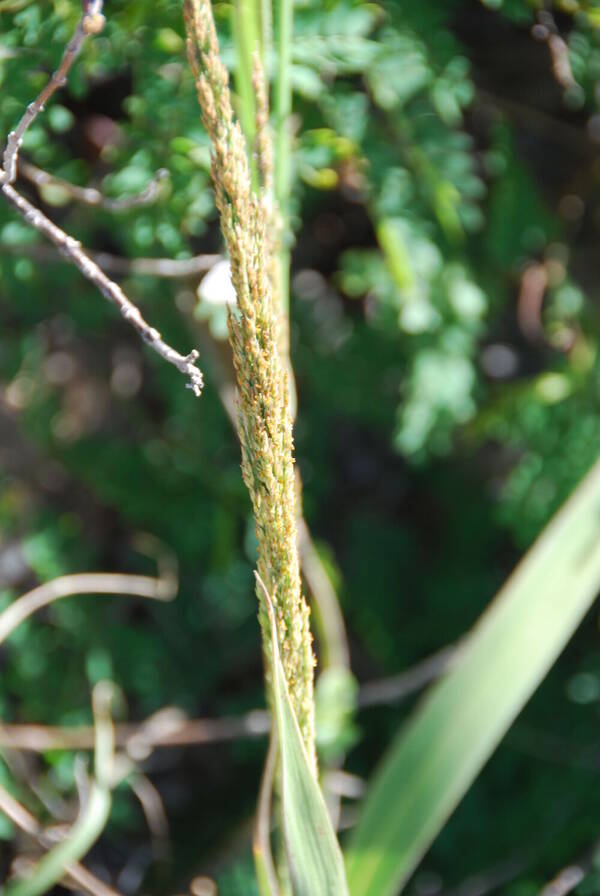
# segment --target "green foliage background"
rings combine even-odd
[[[480,613],[516,560],[598,455],[600,441],[597,288],[600,171],[598,160],[599,11],[592,2],[554,4],[555,20],[568,45],[575,86],[557,84],[547,45],[530,34],[538,5],[520,0],[386,0],[380,3],[303,0],[296,4],[293,80],[296,118],[291,350],[300,395],[296,439],[306,515],[340,593],[358,681],[395,673],[460,636]],[[149,354],[95,291],[58,258],[37,259],[38,237],[0,203],[0,493],[2,606],[36,582],[77,570],[151,570],[131,545],[135,531],[156,534],[179,559],[182,586],[176,604],[160,606],[109,598],[69,599],[19,628],[1,654],[0,715],[4,720],[73,725],[89,721],[89,688],[102,677],[113,677],[126,695],[128,718],[140,719],[169,703],[199,717],[235,714],[262,704],[262,675],[253,590],[254,534],[234,434],[218,399],[218,364],[228,364],[223,307],[197,303],[196,282],[127,277],[124,286],[154,324],[180,349],[200,345],[207,384],[202,400],[194,401],[177,373]],[[108,28],[86,48],[63,91],[28,133],[23,153],[36,164],[78,184],[94,183],[114,197],[136,193],[162,167],[171,174],[156,204],[116,215],[72,203],[57,189],[44,188],[41,202],[58,222],[90,248],[127,257],[182,257],[221,250],[208,176],[209,153],[184,52],[179,2],[107,0]],[[415,894],[446,892],[473,874],[508,875],[502,891],[527,895],[588,847],[598,831],[597,732],[600,680],[597,616],[594,612],[433,848],[411,886]],[[248,833],[265,748],[259,740],[229,745],[157,753],[147,770],[163,797],[172,827],[170,857],[152,861],[143,819],[127,788],[119,792],[109,829],[91,861],[115,875],[129,860],[147,892],[170,893],[198,872],[218,876],[223,894],[251,893]],[[7,134],[58,61],[79,14],[76,0],[0,2],[0,133]],[[405,714],[405,706],[359,712],[347,768],[366,777]],[[73,756],[47,754],[35,770],[45,791],[56,796],[72,793]],[[522,276],[529,265],[543,265],[549,282],[534,333],[521,325],[528,306]],[[214,5],[227,62],[233,66],[229,3]],[[11,827],[0,818],[2,875],[17,844]],[[0,774],[38,814],[44,809],[9,772],[10,755]],[[591,875],[579,892],[600,892],[600,881]]]

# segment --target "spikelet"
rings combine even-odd
[[[270,148],[265,78],[255,63],[255,82],[258,100],[257,143],[255,147],[263,188],[260,196],[253,192],[244,136],[233,115],[227,73],[221,61],[215,27],[209,0],[184,0],[188,54],[195,79],[204,124],[212,145],[212,176],[223,235],[228,249],[238,305],[229,318],[229,332],[239,390],[239,431],[242,450],[242,474],[252,500],[258,543],[258,572],[270,594],[277,614],[279,646],[291,699],[310,758],[315,764],[313,689],[314,662],[308,607],[302,594],[297,549],[296,504],[293,452],[292,419],[289,407],[287,376],[279,351],[280,311],[274,300],[278,236],[267,229],[275,221],[270,186]],[[257,590],[267,673],[271,666],[269,623],[263,597]]]
[[[253,76],[252,81],[256,104],[256,131],[254,151],[261,188],[260,197],[266,229],[266,235],[268,242],[268,271],[275,312],[278,316],[279,333],[278,342],[281,356],[288,374],[288,386],[294,389],[293,374],[289,359],[289,321],[283,311],[279,297],[281,293],[281,267],[279,261],[283,232],[283,225],[280,212],[275,199],[273,169],[273,147],[269,119],[268,85],[259,55],[255,52],[253,60]]]

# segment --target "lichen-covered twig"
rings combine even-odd
[[[189,378],[189,386],[198,397],[203,389],[203,375],[196,365],[199,354],[195,349],[187,355],[181,355],[164,341],[160,333],[146,322],[138,308],[131,302],[120,287],[109,278],[82,248],[80,244],[55,224],[12,186],[17,174],[18,153],[27,129],[42,111],[47,100],[65,83],[67,74],[80,51],[87,34],[97,34],[103,27],[102,0],[84,0],[84,12],[58,68],[40,94],[29,106],[14,131],[10,133],[4,155],[4,167],[0,174],[0,188],[6,199],[28,223],[46,237],[69,259],[76,265],[83,275],[95,285],[107,299],[116,305],[123,316],[134,328],[145,342],[164,359]]]
[[[47,186],[57,187],[73,200],[95,207],[100,207],[108,211],[115,212],[126,211],[153,203],[159,195],[159,185],[169,177],[169,172],[165,169],[159,169],[145,188],[138,193],[129,197],[112,198],[107,196],[98,189],[91,187],[82,187],[51,174],[29,162],[21,160],[18,173],[39,188]]]
[[[242,472],[251,497],[257,528],[258,550],[258,572],[272,596],[276,613],[280,652],[290,696],[309,756],[315,762],[313,688],[314,661],[307,605],[301,591],[297,546],[296,501],[293,459],[292,418],[289,407],[287,376],[279,351],[279,314],[272,295],[270,245],[266,230],[265,211],[260,198],[253,192],[244,138],[238,122],[234,121],[227,73],[221,61],[211,7],[208,0],[185,0],[188,57],[193,70],[204,123],[212,145],[212,174],[222,230],[230,256],[232,277],[238,302],[230,317],[230,335],[239,391],[239,429],[242,448]],[[271,668],[270,630],[264,599],[258,591],[267,671]]]

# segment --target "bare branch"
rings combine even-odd
[[[533,341],[537,341],[543,334],[542,309],[549,282],[548,271],[545,263],[533,262],[527,266],[522,275],[517,304],[517,321],[524,336]]]
[[[115,726],[116,745],[129,751],[129,745],[133,746],[134,758],[139,758],[140,742],[144,744],[147,756],[155,747],[179,747],[224,742],[245,738],[263,737],[270,731],[270,718],[268,712],[261,710],[253,710],[239,718],[205,719],[188,720],[183,718],[178,725],[170,724],[164,728],[149,726],[145,723],[120,724]],[[91,726],[70,727],[29,725],[0,725],[0,748],[11,748],[41,753],[53,749],[64,750],[93,749],[94,731]],[[146,730],[142,736],[144,726]]]
[[[421,690],[428,684],[450,669],[459,657],[460,645],[455,644],[446,647],[407,670],[395,676],[367,683],[360,687],[357,699],[357,704],[360,709],[397,702]]]
[[[181,711],[173,707],[167,707],[141,723],[115,725],[116,746],[125,749],[134,760],[146,759],[154,748],[197,745],[222,742],[245,738],[262,737],[270,732],[270,714],[263,710],[253,710],[237,718],[205,719],[188,720]],[[396,676],[364,684],[359,689],[357,704],[360,709],[397,702],[419,691],[449,669],[458,656],[460,646],[451,645]],[[11,748],[40,753],[51,749],[64,750],[92,749],[94,732],[91,726],[68,727],[32,725],[0,725],[0,748]]]
[[[161,747],[186,746],[201,744],[224,742],[245,737],[251,738],[264,736],[270,729],[269,713],[261,710],[254,710],[239,718],[185,720],[179,727],[164,732],[154,731],[146,737],[145,742],[150,748]],[[37,752],[44,752],[49,749],[91,749],[93,745],[93,728],[85,726],[69,728],[28,725],[18,725],[4,726],[0,725],[0,745]],[[129,741],[139,738],[140,726],[136,724],[122,724],[115,726],[117,746],[128,747]]]
[[[540,893],[540,896],[566,896],[579,886],[579,885],[592,869],[592,862],[586,865],[580,864],[567,866],[560,871],[553,880],[544,886]]]
[[[28,756],[23,752],[7,748],[0,751],[2,759],[15,783],[25,791],[30,791],[49,816],[59,822],[67,822],[71,816],[71,810],[67,800],[57,793],[56,788],[44,786],[36,771],[37,765],[34,757]]]
[[[566,896],[574,890],[597,867],[597,863],[600,856],[600,841],[596,841],[592,846],[588,848],[578,860],[560,870],[551,881],[546,884],[540,892],[540,896]]]
[[[42,833],[42,828],[38,821],[0,784],[0,811],[19,828],[32,836],[37,837]]]
[[[578,86],[571,67],[568,46],[560,33],[553,15],[549,9],[542,9],[536,15],[536,23],[532,29],[534,38],[547,44],[550,55],[553,74],[558,84],[565,90],[569,90]]]
[[[147,823],[151,838],[153,854],[156,859],[163,859],[167,857],[169,852],[169,826],[166,811],[159,791],[145,774],[134,768],[133,773],[129,776],[128,783],[139,803]]]
[[[13,131],[9,134],[3,160],[3,170],[0,174],[0,184],[12,184],[17,176],[17,167],[18,155],[26,131],[44,109],[45,105],[55,92],[65,84],[68,73],[80,52],[86,37],[91,34],[98,34],[102,29],[105,21],[102,12],[103,0],[85,0],[83,15],[76,28],[75,32],[64,53],[59,67],[52,75],[48,83],[34,101],[29,104],[25,113]]]
[[[160,333],[146,322],[138,309],[121,290],[82,249],[81,244],[56,225],[31,203],[17,192],[12,185],[17,173],[18,152],[27,129],[44,108],[44,104],[66,80],[66,75],[78,54],[87,35],[97,33],[103,28],[102,0],[85,0],[84,13],[69,44],[59,67],[38,97],[29,107],[17,127],[9,136],[4,158],[4,171],[0,173],[0,186],[7,200],[29,224],[45,236],[68,258],[78,267],[82,274],[96,286],[109,301],[116,305],[125,319],[133,326],[144,341],[165,360],[172,364],[190,380],[189,386],[197,397],[203,389],[203,376],[195,363],[199,356],[196,349],[184,357],[163,341]]]
[[[188,259],[146,258],[135,258],[131,260],[106,253],[97,253],[96,258],[97,263],[102,267],[115,273],[151,276],[167,279],[182,279],[189,278],[205,273],[224,257],[219,254],[201,254]]]
[[[96,286],[108,300],[115,304],[123,316],[134,328],[145,342],[165,360],[173,365],[190,379],[188,386],[196,396],[200,396],[203,388],[203,376],[195,364],[199,356],[196,349],[184,357],[163,341],[160,333],[146,322],[138,308],[127,297],[121,288],[104,273],[101,269],[85,252],[78,241],[68,235],[14,189],[10,184],[6,183],[1,189],[8,201],[22,216],[29,224],[53,242],[56,247],[79,268],[82,274]]]
[[[111,198],[104,195],[100,190],[90,187],[81,187],[53,175],[28,162],[22,160],[19,165],[19,174],[27,179],[37,187],[52,186],[58,187],[72,199],[94,207],[100,207],[113,212],[119,212],[128,210],[153,203],[159,195],[159,184],[169,177],[169,172],[165,169],[159,169],[145,188],[137,194],[129,197],[117,198]]]

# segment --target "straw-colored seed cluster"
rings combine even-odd
[[[273,298],[274,240],[266,230],[266,222],[271,220],[265,200],[253,191],[245,142],[239,123],[234,120],[226,70],[220,59],[218,43],[209,0],[185,0],[188,54],[195,78],[204,124],[212,144],[212,174],[222,230],[230,256],[233,282],[237,296],[237,308],[230,316],[230,336],[239,389],[239,426],[242,449],[242,472],[252,500],[258,535],[258,571],[271,595],[277,616],[279,643],[288,688],[310,758],[314,761],[313,675],[314,662],[309,623],[309,610],[302,594],[298,563],[292,426],[285,369],[280,356],[278,315]],[[271,658],[269,624],[263,597],[259,592],[261,626],[269,671]],[[256,148],[261,159],[269,158],[266,146]],[[264,118],[266,89],[258,102]],[[259,122],[259,134],[264,132],[263,122]]]

